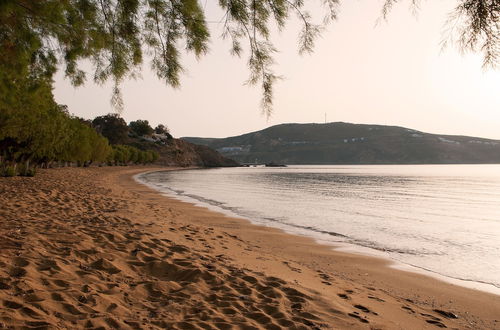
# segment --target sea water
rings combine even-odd
[[[259,167],[206,169],[156,172],[140,175],[139,180],[163,192],[184,200],[248,219],[255,223],[281,228],[292,233],[310,236],[324,243],[340,244],[344,246],[359,247],[359,251],[370,252],[414,267],[447,277],[490,286],[495,293],[500,286],[500,165],[369,165],[363,166],[292,166],[284,168]]]

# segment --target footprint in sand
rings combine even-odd
[[[4,307],[11,309],[15,309],[16,310],[22,308],[23,306],[22,304],[12,301],[7,300],[3,302]]]
[[[371,312],[370,309],[369,309],[366,307],[362,305],[359,304],[352,306],[366,313],[370,313]]]
[[[455,314],[451,312],[438,309],[434,309],[433,311],[447,318],[452,319],[458,319],[458,316]]]
[[[358,312],[351,312],[353,313],[348,313],[348,316],[352,317],[358,320],[363,323],[369,323],[369,322],[365,317],[361,317]]]
[[[286,265],[290,270],[298,273],[302,273],[302,270],[298,268],[294,267],[289,263],[291,262],[285,261],[281,262]]]
[[[402,306],[401,308],[407,311],[412,314],[416,313],[415,312],[411,307],[407,306]]]
[[[432,320],[432,319],[430,320],[426,320],[427,323],[432,324],[438,327],[443,328],[447,328],[447,326],[441,322],[436,320]]]
[[[368,298],[379,302],[384,302],[386,301],[382,299],[375,296],[368,296]]]
[[[346,294],[340,293],[338,294],[337,295],[341,298],[347,300],[351,298]]]

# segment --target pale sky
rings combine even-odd
[[[230,43],[220,39],[222,25],[210,24],[212,39],[209,54],[197,61],[192,54],[184,56],[183,62],[188,71],[181,79],[182,89],[175,90],[165,85],[150,71],[148,62],[143,63],[143,79],[124,83],[122,87],[125,105],[122,115],[127,122],[138,119],[146,119],[154,126],[160,123],[166,124],[174,136],[227,137],[246,133],[282,123],[323,123],[326,115],[328,122],[340,121],[358,123],[402,126],[432,133],[466,135],[500,139],[500,69],[483,71],[481,54],[462,54],[455,48],[450,47],[442,51],[440,45],[447,15],[458,1],[442,0],[423,1],[418,16],[414,16],[406,0],[396,6],[386,22],[375,24],[380,16],[383,0],[343,1],[338,21],[331,24],[318,40],[313,54],[301,56],[297,54],[298,20],[290,21],[285,31],[275,34],[272,39],[280,52],[276,57],[275,72],[285,77],[275,85],[274,111],[270,119],[260,113],[260,86],[251,87],[244,85],[248,75],[245,55],[241,58],[229,56]],[[76,89],[59,73],[56,79],[55,95],[57,102],[68,105],[71,113],[89,119],[114,111],[110,105],[111,85],[98,86],[90,82]],[[212,0],[207,0],[207,20],[218,21],[222,16]]]

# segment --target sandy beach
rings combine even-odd
[[[260,226],[167,197],[134,181],[133,175],[162,168],[129,167],[43,169],[33,178],[0,178],[0,328],[67,329],[90,328],[151,329],[434,329],[438,327],[456,329],[500,329],[500,296],[453,285],[419,274],[389,268],[386,260],[341,252],[316,243],[311,239],[287,234],[279,230]]]

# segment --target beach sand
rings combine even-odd
[[[500,329],[500,296],[456,286],[422,275],[389,268],[385,260],[337,251],[330,247],[317,244],[311,239],[287,234],[279,230],[256,225],[164,196],[133,180],[132,175],[155,168],[136,167],[43,169],[33,178],[0,178],[0,328],[53,328],[70,329],[87,328],[250,329],[433,329],[437,327],[459,329]]]

